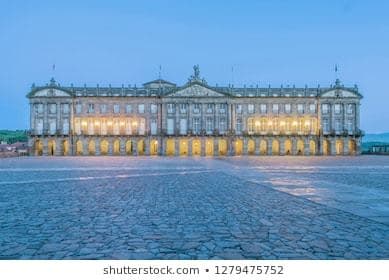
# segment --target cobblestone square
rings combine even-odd
[[[0,160],[0,259],[389,259],[389,157],[286,157],[177,158],[157,157],[31,157],[6,159]]]

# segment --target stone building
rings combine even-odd
[[[145,83],[142,87],[131,86],[113,87],[88,87],[62,86],[53,79],[45,86],[39,87],[33,86],[28,96],[30,104],[30,122],[29,145],[32,155],[115,155],[130,156],[143,155],[192,156],[269,155],[355,155],[360,153],[362,131],[360,129],[360,101],[362,97],[357,87],[344,87],[337,78],[334,85],[325,88],[267,87],[258,87],[210,86],[200,77],[199,68],[195,65],[194,73],[183,87],[161,79]]]

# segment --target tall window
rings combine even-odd
[[[175,112],[175,106],[174,105],[176,104],[170,103],[168,104],[167,105],[167,110],[169,114],[170,112],[170,114]]]
[[[273,104],[272,106],[272,110],[273,114],[278,114],[279,112],[279,104]]]
[[[316,113],[316,105],[312,103],[310,104],[309,105],[309,109],[310,113]]]
[[[354,123],[353,119],[348,119],[347,122],[347,130],[350,132],[354,131]]]
[[[241,133],[242,129],[242,120],[241,118],[237,118],[236,121],[236,131],[238,134]]]
[[[186,118],[182,118],[181,120],[180,118],[180,134],[183,135],[187,134],[187,120]]]
[[[247,128],[248,126],[248,132],[250,133],[254,133],[254,120],[253,118],[249,118],[248,121]]]
[[[286,104],[284,105],[285,113],[289,114],[290,112],[291,114],[291,104]]]
[[[174,119],[172,118],[168,118],[167,121],[167,134],[171,135],[174,134]]]
[[[64,114],[68,114],[69,112],[69,107],[70,109],[69,104],[65,103],[66,104],[62,104],[62,111]]]
[[[50,119],[49,122],[49,130],[50,134],[55,134],[56,130],[56,119]]]
[[[347,114],[353,114],[354,112],[354,104],[347,104]]]
[[[36,114],[40,114],[43,113],[43,104],[41,103],[37,103],[39,104],[34,104],[35,112]]]
[[[180,109],[180,113],[182,114],[186,114],[187,112],[187,104],[183,103],[182,103],[179,105]]]
[[[206,132],[208,133],[212,133],[213,129],[213,118],[211,117],[207,117],[206,120]]]
[[[200,110],[200,104],[196,103],[194,104],[193,105],[193,113],[197,114],[200,113],[201,108]]]
[[[193,118],[193,132],[197,134],[199,133],[201,129],[200,118]]]
[[[338,133],[339,132],[342,130],[342,124],[340,119],[336,119],[335,122],[335,129]]]
[[[219,121],[219,129],[220,133],[224,133],[227,129],[226,117],[225,119],[225,117],[221,117]]]
[[[145,105],[143,104],[138,104],[138,113],[142,114],[145,113]]]
[[[151,122],[150,127],[150,131],[152,135],[156,135],[157,133],[157,121],[156,119],[152,119]]]
[[[264,114],[267,113],[267,104],[260,104],[260,113]]]
[[[236,104],[236,108],[235,106],[236,110],[236,113],[241,114],[242,112],[242,104]]]
[[[340,114],[341,112],[341,104],[335,104],[334,107],[334,113],[336,114]]]
[[[75,110],[76,108],[76,114],[81,114],[82,110],[82,104],[81,103],[77,103],[76,106]]]
[[[69,119],[64,118],[63,121],[63,129],[62,129],[64,134],[68,134],[69,132]]]
[[[254,109],[254,104],[248,104],[248,112],[249,114],[253,114],[255,110]]]
[[[100,104],[100,112],[103,114],[107,113],[107,104]]]
[[[51,114],[55,114],[56,112],[57,105],[54,103],[50,104],[49,105],[49,113]]]
[[[88,104],[88,113],[94,113],[95,112],[95,108],[94,104]]]
[[[132,113],[132,105],[131,104],[127,104],[126,107],[126,112],[127,114]]]
[[[157,104],[151,104],[150,109],[152,114],[153,114],[157,113],[158,109],[157,111]]]
[[[227,112],[227,104],[219,104],[219,111],[222,115],[223,114]]]
[[[299,114],[303,114],[304,112],[304,104],[300,104],[302,103],[298,104],[297,105],[297,111]]]
[[[214,108],[213,104],[209,103],[208,105],[207,103],[207,108],[206,112],[209,113],[213,113],[213,106]]]
[[[113,107],[113,112],[116,114],[120,113],[120,105],[118,104],[114,104]]]
[[[322,104],[322,113],[324,114],[328,114],[329,112],[329,104]]]

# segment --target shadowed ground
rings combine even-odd
[[[80,157],[76,158],[25,158],[0,160],[0,258],[7,259],[245,259],[376,259],[389,258],[389,253],[388,198],[389,157],[314,158],[292,157],[261,158],[251,157],[217,159],[155,158]]]

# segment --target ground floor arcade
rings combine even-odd
[[[155,156],[159,155],[172,156],[228,156],[251,155],[303,155],[307,156],[312,155],[354,155],[359,154],[360,148],[360,142],[359,138],[347,137],[328,137],[328,138],[313,136],[297,137],[129,137],[93,137],[83,136],[70,138],[68,137],[36,137],[29,140],[31,155],[50,155],[55,156],[78,155],[90,155],[95,156],[106,155],[129,156],[146,155]]]

